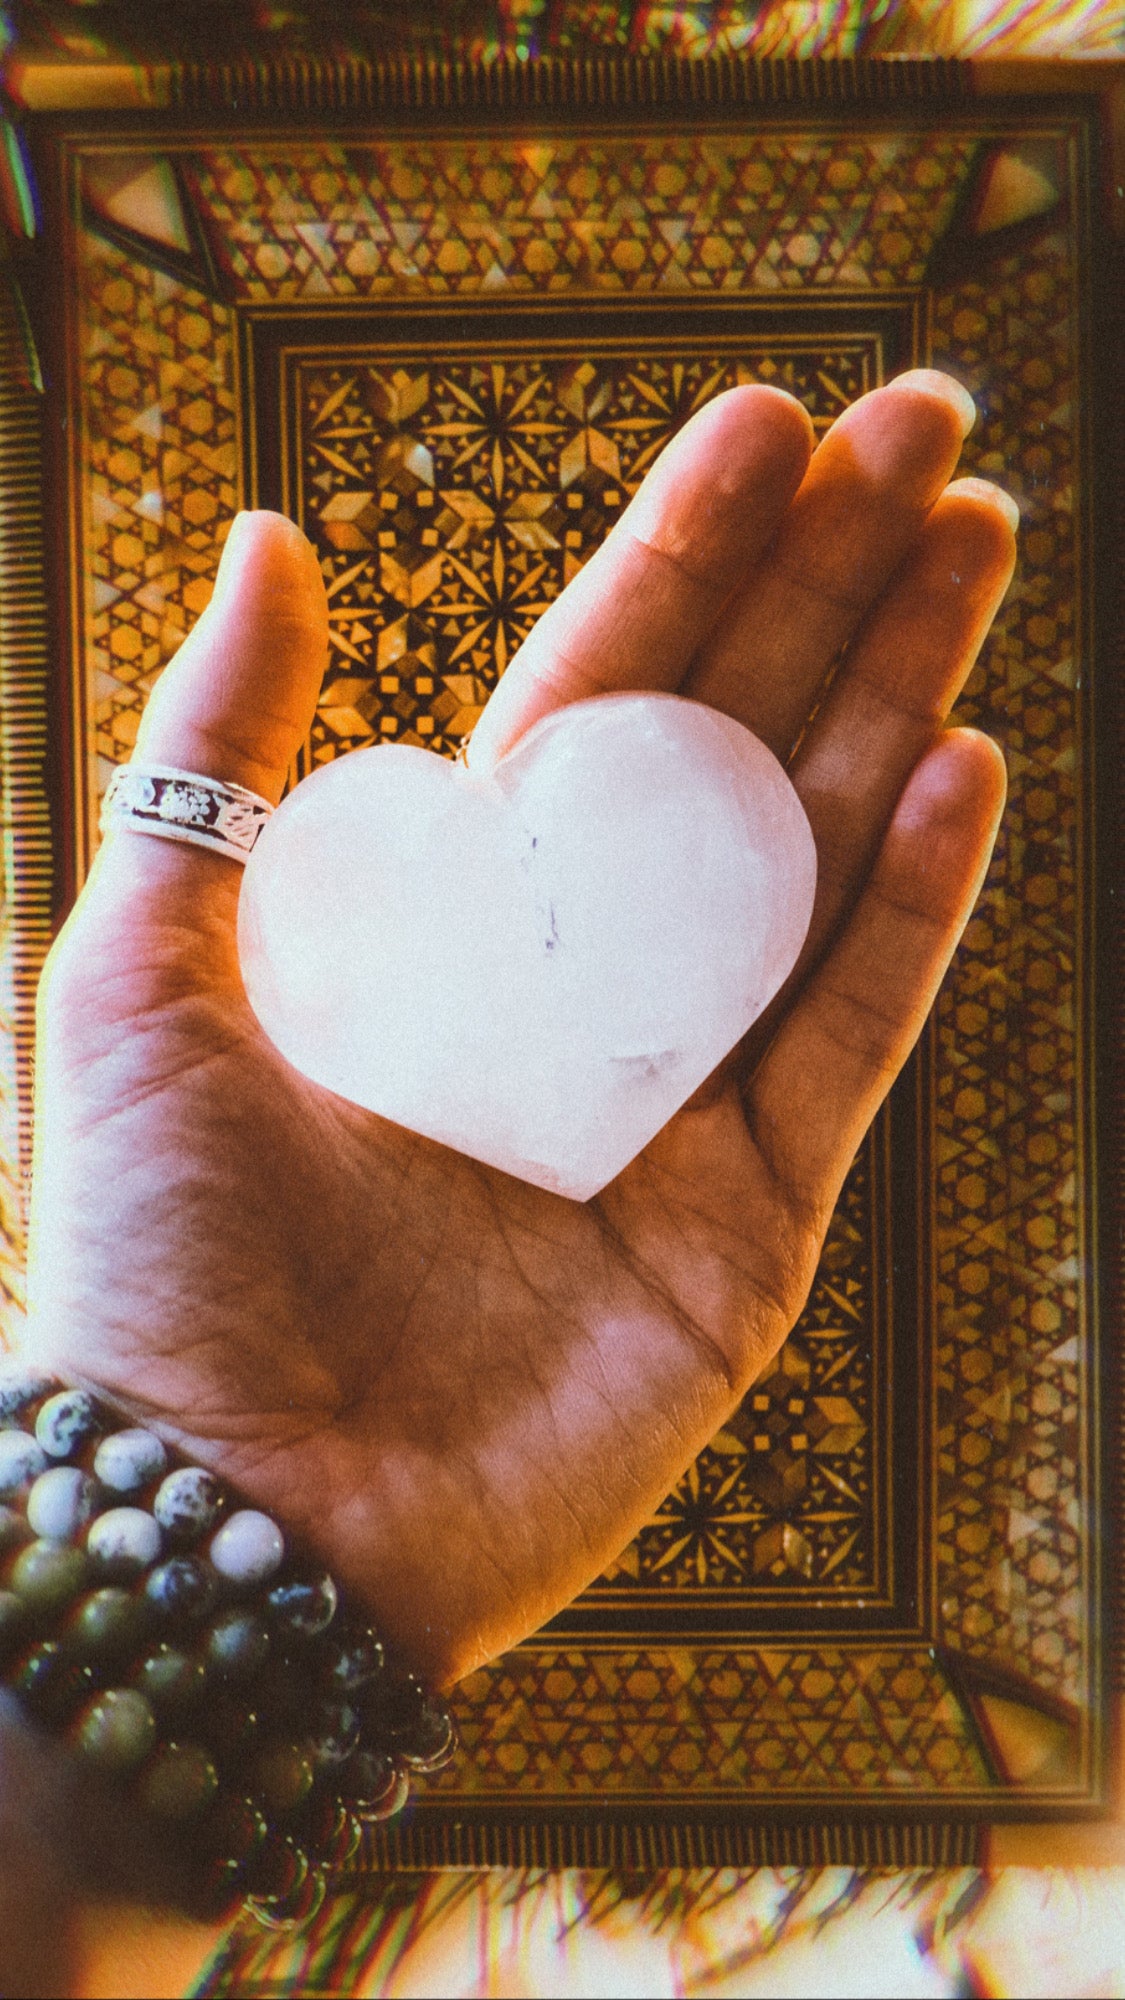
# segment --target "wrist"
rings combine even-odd
[[[139,1833],[140,1855],[158,1857],[156,1893],[195,1910],[218,1909],[246,1894],[264,1921],[299,1921],[320,1899],[324,1863],[345,1859],[357,1844],[363,1820],[385,1818],[403,1806],[412,1774],[439,1767],[452,1751],[452,1727],[444,1708],[390,1660],[374,1628],[341,1600],[331,1576],[304,1563],[277,1522],[200,1468],[185,1466],[161,1439],[116,1417],[100,1400],[21,1370],[0,1376],[0,1674],[28,1717],[67,1745],[86,1782]]]

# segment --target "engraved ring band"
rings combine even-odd
[[[162,765],[134,763],[118,768],[108,788],[100,814],[103,834],[116,826],[200,846],[244,865],[274,807],[264,798],[239,785]]]

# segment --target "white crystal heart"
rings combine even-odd
[[[263,1026],[290,1062],[318,1083],[409,1128],[538,1185],[582,1201],[596,1193],[640,1151],[742,1036],[791,971],[808,928],[817,871],[812,833],[792,786],[771,752],[741,725],[698,703],[668,695],[614,694],[573,704],[544,718],[485,776],[409,745],[360,750],[320,768],[293,791],[267,825],[246,867],[239,916],[239,946],[248,995]]]

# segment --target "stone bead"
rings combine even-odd
[[[0,1423],[5,1423],[18,1418],[33,1405],[58,1390],[59,1385],[56,1379],[34,1368],[9,1363],[0,1370]]]
[[[154,1499],[153,1510],[170,1543],[182,1545],[196,1541],[213,1528],[219,1517],[223,1502],[223,1490],[214,1476],[201,1468],[185,1467],[171,1472],[163,1481]]]
[[[44,1403],[36,1418],[35,1435],[42,1448],[50,1458],[61,1460],[70,1458],[103,1429],[103,1419],[95,1399],[84,1390],[72,1389],[59,1392]]]
[[[97,1657],[110,1657],[130,1650],[139,1637],[144,1625],[144,1606],[128,1591],[115,1585],[96,1589],[77,1607],[71,1626],[71,1642],[77,1651]]]
[[[162,1644],[155,1648],[140,1665],[134,1677],[138,1688],[153,1705],[163,1712],[182,1713],[202,1698],[208,1682],[204,1662],[196,1656],[172,1645]]]
[[[109,1509],[92,1524],[87,1536],[87,1550],[101,1571],[121,1578],[139,1574],[155,1562],[161,1551],[162,1539],[158,1524],[147,1510],[137,1507],[123,1506]]]
[[[281,1530],[269,1515],[254,1509],[242,1509],[232,1514],[212,1539],[209,1554],[215,1569],[231,1582],[240,1585],[260,1584],[277,1572],[284,1557],[285,1545]]]
[[[254,1705],[273,1733],[279,1735],[300,1734],[302,1721],[307,1709],[311,1692],[308,1665],[304,1659],[296,1660],[278,1652],[275,1648],[271,1658],[256,1678],[253,1691]]]
[[[100,1489],[96,1480],[75,1466],[55,1466],[40,1475],[31,1488],[27,1502],[27,1519],[37,1535],[65,1541],[89,1523],[97,1509]]]
[[[306,1638],[318,1636],[326,1630],[334,1618],[338,1605],[337,1587],[330,1575],[324,1573],[314,1577],[292,1577],[278,1583],[269,1592],[267,1601],[271,1615],[282,1631]]]
[[[352,1755],[344,1769],[340,1781],[340,1791],[361,1818],[381,1819],[390,1817],[404,1805],[409,1794],[409,1784],[393,1757],[385,1752],[363,1748]]]
[[[94,1473],[104,1486],[117,1493],[132,1493],[140,1490],[162,1475],[167,1465],[168,1454],[163,1442],[154,1434],[142,1428],[132,1428],[108,1434],[99,1442],[93,1464]]]
[[[250,1611],[231,1610],[212,1624],[206,1640],[208,1658],[217,1671],[227,1678],[234,1680],[246,1679],[258,1673],[269,1657],[271,1642],[270,1630],[264,1618]]]
[[[302,1810],[296,1830],[300,1839],[310,1852],[338,1867],[344,1864],[358,1846],[360,1835],[358,1823],[343,1802],[330,1791],[322,1789],[313,1793]]]
[[[23,1599],[17,1594],[8,1590],[0,1590],[0,1657],[21,1640],[26,1630],[28,1621],[28,1609]]]
[[[263,1896],[257,1893],[249,1894],[247,1906],[259,1925],[267,1930],[295,1933],[307,1930],[324,1904],[327,1886],[324,1871],[302,1851],[299,1856],[304,1868],[304,1877],[288,1895]]]
[[[252,1759],[248,1779],[250,1790],[261,1802],[267,1812],[282,1816],[296,1811],[312,1791],[315,1777],[314,1764],[306,1749],[296,1744],[274,1742],[263,1746]]]
[[[10,1587],[33,1612],[41,1614],[58,1612],[80,1592],[86,1579],[87,1563],[85,1553],[80,1549],[50,1540],[42,1539],[29,1544],[14,1561],[10,1578]]]
[[[253,1695],[233,1687],[225,1689],[221,1687],[218,1692],[209,1691],[205,1710],[200,1727],[210,1745],[224,1764],[242,1768],[259,1743],[263,1734],[259,1712]]]
[[[327,1688],[336,1693],[352,1693],[375,1682],[384,1672],[386,1664],[385,1649],[373,1630],[349,1632],[325,1648],[322,1678]]]
[[[249,1800],[236,1793],[221,1791],[197,1832],[200,1850],[244,1864],[260,1849],[267,1836],[267,1823],[259,1809]]]
[[[319,1767],[342,1765],[358,1747],[360,1738],[360,1715],[351,1704],[341,1701],[328,1701],[320,1704],[313,1713],[308,1727],[308,1740],[314,1760]]]
[[[0,1559],[21,1546],[29,1539],[30,1533],[25,1513],[19,1509],[0,1503]]]
[[[195,1818],[211,1804],[218,1790],[218,1774],[212,1758],[202,1745],[187,1742],[162,1744],[156,1751],[140,1777],[137,1790],[140,1802],[148,1811],[162,1819],[181,1821]]]
[[[76,1729],[76,1743],[87,1759],[102,1770],[115,1773],[131,1770],[141,1763],[152,1749],[157,1737],[156,1721],[151,1707],[142,1694],[133,1689],[115,1688],[104,1691],[90,1704]]]
[[[420,1774],[431,1774],[443,1768],[452,1760],[457,1748],[457,1732],[452,1716],[444,1704],[428,1698],[412,1720],[409,1730],[399,1737],[396,1748],[408,1770]]]
[[[64,1645],[57,1641],[47,1641],[33,1648],[22,1664],[12,1684],[15,1693],[28,1710],[45,1723],[57,1725],[66,1721],[78,1706],[96,1690],[96,1679],[89,1667],[72,1662]]]
[[[49,1460],[36,1438],[25,1432],[17,1430],[0,1431],[0,1498],[14,1497],[26,1489],[32,1481],[48,1468]]]
[[[217,1578],[210,1566],[200,1559],[190,1556],[175,1556],[162,1563],[150,1573],[145,1585],[145,1596],[155,1611],[165,1618],[191,1623],[205,1618],[213,1606],[217,1592]]]
[[[415,1676],[401,1673],[387,1675],[363,1694],[362,1703],[365,1721],[365,1741],[375,1742],[396,1752],[407,1739],[427,1700],[425,1690]]]
[[[252,1863],[247,1886],[254,1899],[270,1914],[284,1910],[291,1900],[302,1892],[309,1878],[310,1866],[307,1855],[295,1841],[271,1829]]]

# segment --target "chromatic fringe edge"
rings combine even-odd
[[[50,658],[45,575],[42,485],[43,449],[41,400],[29,382],[24,335],[9,285],[0,283],[0,783],[3,849],[5,1029],[15,1039],[9,1074],[13,1077],[18,1108],[18,1158],[6,1164],[17,1184],[26,1184],[31,1154],[33,1052],[36,989],[52,934],[54,859],[46,773]]]
[[[386,62],[300,58],[210,64],[185,62],[172,65],[168,81],[170,105],[186,111],[236,110],[239,116],[275,113],[348,114],[612,114],[721,111],[747,107],[855,109],[916,104],[959,106],[971,98],[970,66],[954,59],[903,60],[849,59],[628,57],[609,55],[480,63],[403,58]]]
[[[691,1823],[636,1825],[427,1821],[420,1816],[408,1824],[372,1827],[365,1838],[360,1872],[516,1868],[618,1870],[623,1872],[728,1867],[845,1865],[881,1869],[975,1866],[981,1864],[985,1833],[978,1823],[950,1821],[930,1823],[721,1824]]]

